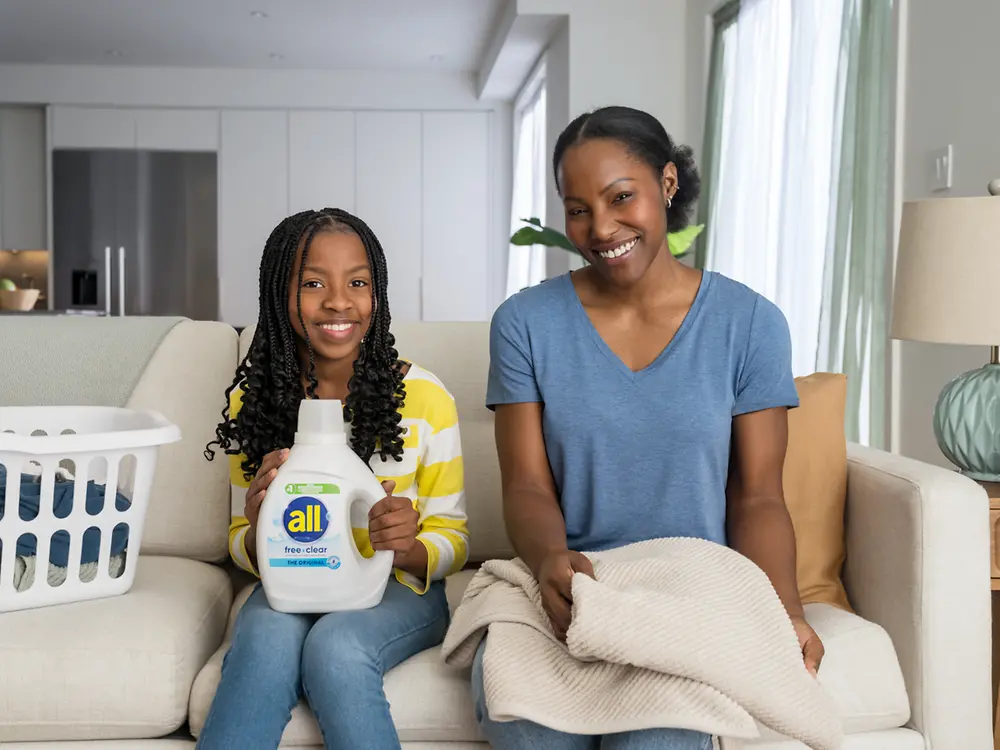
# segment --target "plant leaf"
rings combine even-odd
[[[691,225],[675,233],[668,233],[668,245],[673,256],[678,257],[685,255],[694,241],[701,233],[704,229],[706,225]]]
[[[510,238],[510,243],[519,246],[539,245],[563,248],[572,252],[576,252],[575,248],[566,236],[556,230],[546,227],[539,229],[529,225],[518,230]]]
[[[541,220],[536,217],[533,217],[529,219],[520,219],[529,224],[531,224],[537,227],[543,227]]]

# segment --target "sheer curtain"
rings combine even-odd
[[[835,207],[831,206],[830,191],[836,164],[833,146],[842,124],[838,93],[838,77],[844,0],[741,0],[737,24],[727,31],[722,73],[725,77],[715,159],[705,266],[746,284],[780,306],[791,327],[794,375],[805,375],[816,370],[827,238]]]
[[[894,77],[893,0],[844,0],[840,80],[842,134],[837,145],[838,172],[830,193],[834,213],[828,245],[817,368],[847,373],[848,385],[845,429],[848,439],[886,448],[886,388],[891,210],[890,199],[891,130]]]
[[[546,104],[545,69],[543,65],[534,71],[515,101],[514,112],[514,165],[511,225],[511,234],[525,225],[523,220],[535,217],[545,222]],[[517,246],[510,244],[509,248],[506,296],[509,297],[523,288],[537,284],[544,280],[546,272],[546,249],[542,246]]]

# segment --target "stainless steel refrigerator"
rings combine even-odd
[[[217,231],[217,154],[206,152],[181,152],[57,149],[52,154],[53,239],[52,258],[53,308],[110,315],[182,316],[198,320],[219,320],[219,299]]]

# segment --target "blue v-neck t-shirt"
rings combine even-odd
[[[791,348],[788,324],[778,307],[747,287],[718,274],[705,271],[692,306],[671,342],[648,367],[633,373],[606,344],[589,319],[568,273],[513,295],[498,308],[491,323],[487,407],[526,402],[543,403],[543,433],[548,458],[565,519],[569,548],[580,551],[597,551],[657,537],[698,537],[725,545],[726,491],[733,417],[769,408],[798,406],[798,397],[791,370]]]

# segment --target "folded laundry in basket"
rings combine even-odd
[[[29,474],[21,474],[19,510],[13,507],[12,512],[21,512],[33,517],[38,513],[40,507],[41,491],[40,477]],[[73,509],[74,482],[56,481],[54,485],[53,512],[57,518],[67,517]],[[54,534],[50,543],[49,561],[53,566],[68,567],[70,539],[68,532],[60,530]],[[92,515],[98,514],[104,506],[105,487],[90,480],[86,488],[85,504],[87,512]],[[81,564],[98,562],[100,548],[100,534],[87,532],[83,534],[81,557]],[[128,541],[128,528],[120,525],[113,530],[111,542],[111,556],[118,555],[126,549]],[[25,557],[34,556],[37,550],[37,542],[33,536],[22,535],[16,546],[16,554]],[[6,469],[0,464],[0,517],[5,513]],[[130,499],[116,492],[115,506],[118,511],[127,510],[131,504]]]
[[[36,569],[36,557],[32,556],[28,557],[15,556],[14,584],[15,590],[19,592],[29,589],[33,585]],[[64,583],[68,573],[67,568],[50,564],[47,578],[48,586],[57,587]],[[124,570],[126,558],[126,553],[110,557],[108,574],[113,578],[118,578]],[[98,565],[95,561],[80,566],[79,575],[81,582],[88,583],[97,577]]]

